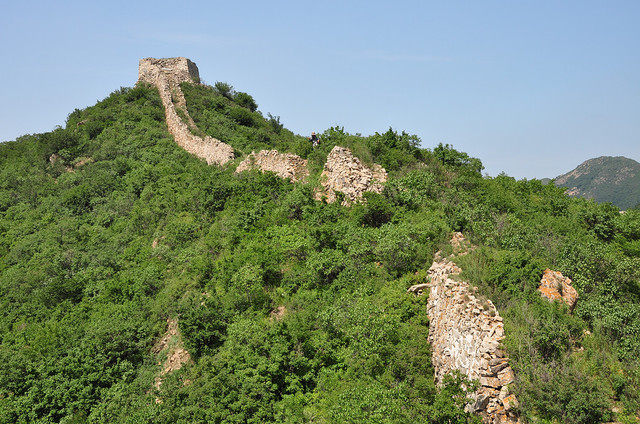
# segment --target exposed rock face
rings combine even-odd
[[[429,284],[428,315],[430,320],[429,339],[432,346],[432,361],[434,366],[436,383],[441,384],[445,376],[455,370],[460,372],[470,380],[479,381],[480,387],[474,394],[466,409],[482,415],[484,423],[516,423],[520,422],[514,411],[518,403],[514,395],[509,394],[508,385],[514,381],[514,374],[500,345],[500,341],[504,338],[502,318],[490,300],[483,300],[474,295],[468,284],[457,276],[461,271],[451,259],[440,257],[439,251],[429,271],[430,279]],[[455,250],[467,244],[461,234],[457,232],[452,240]],[[419,285],[409,288],[413,292],[425,289],[424,285]]]
[[[336,192],[344,193],[346,198],[343,203],[347,205],[359,200],[366,191],[381,193],[383,188],[382,183],[387,182],[387,175],[386,170],[376,163],[370,168],[361,163],[360,159],[354,156],[349,149],[339,146],[335,146],[328,156],[321,177],[322,184],[324,188],[324,192],[318,194],[318,199],[325,195],[328,202],[334,202],[336,199]]]
[[[244,160],[240,164],[236,170],[237,173],[256,168],[264,172],[269,171],[273,172],[282,178],[287,178],[294,182],[303,180],[310,175],[307,166],[307,160],[303,159],[299,156],[289,153],[280,153],[276,150],[263,150],[258,153],[253,152]]]
[[[572,280],[567,277],[565,277],[559,272],[546,269],[541,280],[540,285],[538,289],[543,297],[551,301],[560,300],[567,304],[570,310],[574,308],[578,298],[578,294],[576,290],[572,285]]]
[[[167,322],[168,327],[166,332],[153,348],[153,352],[159,354],[166,354],[166,359],[162,365],[162,369],[154,381],[154,387],[158,388],[162,385],[163,377],[167,374],[178,370],[192,359],[189,352],[184,348],[176,319],[168,319]]]
[[[234,155],[233,148],[227,144],[208,136],[200,137],[193,134],[191,130],[197,131],[197,127],[189,115],[186,106],[186,101],[180,87],[180,83],[185,82],[197,83],[200,81],[197,66],[191,60],[181,57],[176,58],[160,59],[149,58],[141,59],[139,63],[139,76],[138,81],[145,82],[155,85],[158,89],[165,109],[165,117],[169,131],[173,136],[177,144],[187,151],[196,156],[206,160],[208,164],[217,164],[221,165],[233,159]],[[178,109],[186,118],[186,122],[179,116]]]

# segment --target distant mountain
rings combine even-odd
[[[566,187],[568,195],[590,198],[600,202],[611,202],[623,210],[634,207],[640,203],[640,163],[634,160],[620,156],[613,157],[609,156],[602,156],[584,162],[573,170],[555,178],[554,182],[557,186]]]

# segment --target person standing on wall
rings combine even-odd
[[[314,148],[318,147],[319,143],[319,139],[316,133],[314,132],[312,132],[311,137],[309,137],[310,142],[311,140],[312,145]]]

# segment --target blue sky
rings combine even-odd
[[[138,58],[185,56],[195,61],[205,82],[225,81],[254,96],[262,112],[279,115],[287,127],[302,135],[339,124],[349,131],[368,134],[391,127],[419,135],[425,148],[444,142],[481,159],[490,175],[503,172],[516,177],[547,177],[566,172],[586,159],[603,155],[623,155],[640,161],[640,1],[317,1],[171,2],[155,1],[63,2],[37,1],[3,2],[0,15],[0,77],[4,84],[0,105],[0,140],[10,140],[22,134],[46,131],[63,122],[70,111],[93,104],[121,86],[135,84]]]

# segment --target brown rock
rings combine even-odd
[[[578,298],[578,293],[572,285],[572,280],[567,277],[565,277],[559,272],[546,269],[541,280],[540,285],[538,289],[543,297],[551,301],[561,300],[567,305],[571,311],[574,308]]]
[[[510,384],[515,381],[515,376],[513,370],[509,367],[507,367],[498,374],[498,378],[500,381],[501,385],[505,386]]]
[[[473,412],[478,412],[484,410],[487,406],[490,399],[490,396],[487,394],[479,394],[477,397],[475,402],[472,407]]]
[[[494,377],[482,377],[478,380],[482,386],[496,388],[502,387],[499,379]]]
[[[508,362],[505,361],[502,363],[491,367],[491,372],[494,374],[496,374],[501,371],[507,367],[508,367]]]
[[[488,365],[492,367],[503,363],[505,363],[508,361],[508,358],[500,357],[499,358],[495,358],[490,360]]]

